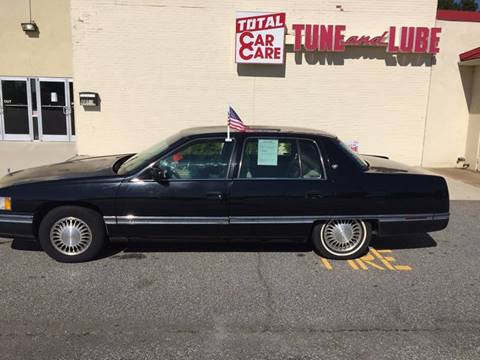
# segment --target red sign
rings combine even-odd
[[[321,51],[344,52],[346,46],[385,46],[388,53],[424,53],[437,54],[439,51],[439,44],[441,28],[413,27],[402,27],[398,30],[396,26],[391,26],[389,30],[380,35],[372,37],[366,35],[346,37],[344,33],[346,29],[346,25],[323,25],[295,24],[292,26],[295,38],[294,47],[294,51],[301,51],[303,45],[306,51]]]
[[[236,63],[243,63],[278,64],[283,64],[284,56],[285,18],[285,13],[261,13],[237,12],[236,25]]]

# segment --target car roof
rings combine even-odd
[[[275,134],[303,134],[321,136],[333,138],[336,138],[336,136],[324,131],[313,129],[297,127],[269,126],[249,126],[247,132],[250,133]],[[184,136],[205,135],[212,134],[226,134],[226,125],[224,126],[213,126],[197,127],[186,129],[181,131],[181,135]],[[239,131],[231,129],[232,134]]]

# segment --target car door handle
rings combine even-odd
[[[306,198],[312,199],[316,199],[321,198],[323,197],[322,193],[318,192],[311,191],[313,192],[307,192],[305,195]]]
[[[222,200],[224,196],[223,193],[219,192],[207,192],[206,195],[207,199],[211,199]]]

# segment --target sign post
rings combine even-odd
[[[230,136],[230,122],[231,121],[227,120],[227,137],[226,136],[225,142],[231,142],[232,140]],[[228,119],[229,114],[231,106],[228,106],[227,111],[227,119]]]

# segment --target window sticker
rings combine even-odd
[[[262,166],[277,166],[278,162],[278,140],[268,139],[258,139],[258,150],[257,165]]]

